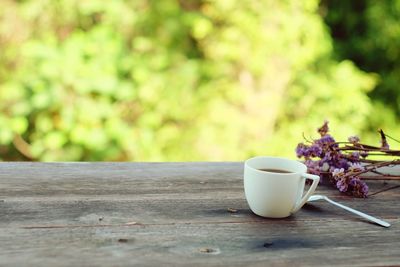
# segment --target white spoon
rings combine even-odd
[[[358,215],[364,218],[382,226],[386,227],[390,227],[390,225],[389,223],[374,217],[361,212],[341,204],[332,200],[325,196],[321,195],[313,195],[307,200],[310,201],[325,200],[330,203],[346,210],[350,212]]]

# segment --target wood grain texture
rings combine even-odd
[[[326,187],[320,186],[317,191],[347,205],[388,221],[393,225],[387,229],[372,224],[322,201],[309,204],[293,216],[285,219],[267,219],[256,216],[250,212],[244,197],[242,177],[243,164],[236,162],[220,163],[0,163],[0,266],[11,266],[185,266],[191,264],[203,266],[300,266],[393,266],[400,265],[400,205],[400,187],[374,195],[367,199],[356,199],[341,195]],[[400,183],[395,181],[369,182],[371,193]]]

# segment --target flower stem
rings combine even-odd
[[[381,175],[371,176],[373,175],[369,176],[369,175],[367,176],[360,176],[360,179],[365,180],[400,180],[400,176],[387,176]]]

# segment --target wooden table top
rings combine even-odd
[[[388,221],[393,225],[389,228],[384,228],[368,222],[322,201],[314,202],[305,206],[293,216],[283,219],[265,219],[252,214],[245,200],[242,181],[243,163],[237,162],[218,163],[0,163],[0,266],[7,266],[182,266],[300,266],[379,266],[400,265],[400,187],[373,195],[366,199],[356,199],[342,195],[328,187],[320,186],[316,191],[342,203]],[[369,183],[371,193],[400,184],[398,181],[377,182]]]

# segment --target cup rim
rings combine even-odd
[[[261,158],[266,159],[276,159],[281,160],[298,163],[298,165],[306,169],[305,170],[304,172],[307,172],[307,166],[301,162],[299,161],[294,160],[282,157],[266,156],[256,156],[245,160],[245,167],[250,168],[250,169],[259,173],[265,173],[284,176],[289,176],[295,174],[302,174],[303,172],[304,171],[299,171],[287,173],[279,173],[266,171],[262,171],[249,165],[249,162],[253,160]]]

